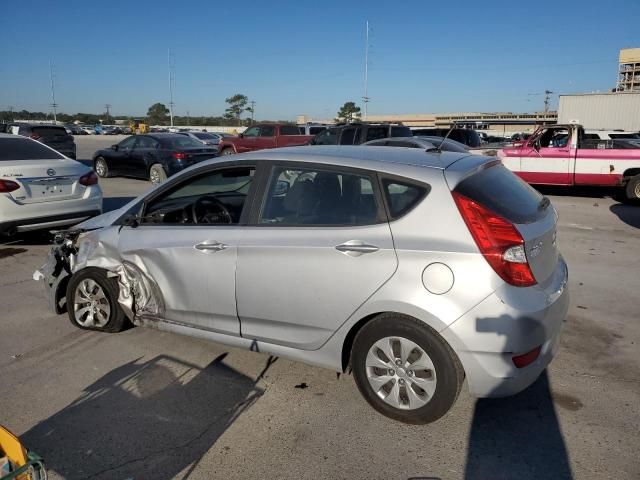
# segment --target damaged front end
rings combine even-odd
[[[108,277],[116,278],[119,286],[118,302],[127,317],[135,323],[138,318],[145,316],[160,319],[164,313],[164,304],[162,295],[157,285],[139,266],[122,258],[117,248],[118,229],[113,228],[91,230],[85,229],[74,229],[55,232],[53,244],[46,262],[33,276],[34,280],[43,281],[50,308],[59,315],[66,310],[66,291],[69,280],[73,274],[86,268],[93,267],[105,270]]]

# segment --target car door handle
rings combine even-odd
[[[203,251],[219,251],[223,250],[227,248],[227,245],[224,244],[219,242],[216,242],[212,243],[200,243],[196,245],[195,246],[196,249]]]
[[[357,253],[361,254],[372,253],[377,251],[380,249],[376,246],[372,245],[359,241],[353,240],[336,246],[335,249],[341,252],[346,253]]]

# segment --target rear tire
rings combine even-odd
[[[434,422],[446,414],[455,403],[460,392],[464,377],[462,366],[450,346],[436,332],[420,321],[404,315],[388,313],[379,316],[365,325],[357,334],[354,340],[351,358],[351,365],[357,386],[363,396],[372,407],[385,416],[408,424],[424,424]],[[390,349],[386,349],[388,356],[383,349],[388,345]]]
[[[151,183],[155,185],[163,183],[167,178],[166,172],[161,164],[155,164],[151,166],[149,173],[149,179]]]
[[[118,332],[124,329],[126,322],[126,317],[118,302],[119,288],[117,279],[108,277],[105,270],[98,268],[90,267],[82,270],[73,275],[69,281],[66,292],[67,311],[72,324],[78,328],[106,332]]]
[[[628,203],[637,204],[640,200],[640,174],[630,178],[627,183],[625,187],[625,196]]]
[[[94,163],[94,171],[95,169],[97,175],[102,178],[106,178],[110,176],[110,174],[108,166],[106,160],[102,157],[97,157]]]
[[[228,147],[226,148],[224,148],[221,153],[223,155],[231,155],[235,154],[234,150],[232,148]]]

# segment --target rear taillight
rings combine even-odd
[[[40,135],[36,133],[32,133],[30,136],[30,138],[35,139],[33,140],[37,140],[41,138],[41,136]]]
[[[17,183],[13,181],[0,179],[0,193],[8,193],[19,189],[20,185]]]
[[[503,280],[512,285],[520,287],[532,286],[537,283],[530,268],[526,255],[523,238],[512,223],[469,198],[456,192],[451,192],[464,220],[480,251],[493,269]]]
[[[173,152],[172,155],[173,158],[179,160],[185,159],[187,156],[185,153],[181,152]]]
[[[98,178],[95,172],[92,171],[80,177],[79,182],[81,185],[88,186],[94,185],[98,183]]]

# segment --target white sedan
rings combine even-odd
[[[32,139],[14,135],[0,134],[0,234],[9,235],[26,231],[72,225],[102,212],[102,193],[98,183],[98,178],[92,169],[79,162],[68,158],[49,147]]]

